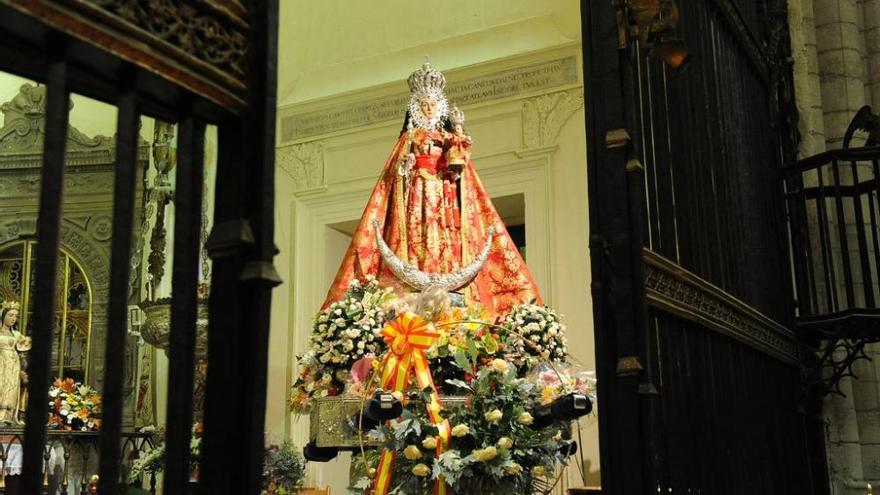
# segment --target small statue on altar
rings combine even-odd
[[[20,400],[22,395],[23,385],[27,383],[26,366],[22,368],[22,361],[26,359],[26,354],[31,348],[31,339],[22,335],[16,329],[20,308],[19,303],[6,301],[0,307],[0,424],[20,423],[18,416],[21,406]]]

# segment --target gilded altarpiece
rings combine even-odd
[[[81,363],[81,370],[63,369],[70,358],[53,368],[54,372],[84,380],[101,390],[105,347],[110,245],[113,201],[114,138],[102,136],[89,137],[71,126],[68,132],[62,225],[60,231],[61,263],[57,315],[60,331],[68,330],[73,337],[79,336],[84,345],[77,349],[76,363]],[[0,268],[0,297],[27,299],[27,269],[36,235],[44,133],[45,87],[25,83],[11,100],[0,105],[4,118],[0,133],[0,253],[9,254]],[[135,421],[134,405],[138,388],[138,347],[132,339],[126,347],[125,394],[125,425],[132,426]],[[149,144],[142,140],[138,152],[139,170],[145,170],[149,160]],[[139,297],[137,280],[133,278],[129,297],[133,302]],[[63,343],[61,338],[52,352],[61,352],[72,347]],[[19,330],[28,333],[25,317]],[[139,274],[138,266],[132,266],[132,273]],[[21,252],[21,260],[14,255]]]

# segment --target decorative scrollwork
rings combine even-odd
[[[232,22],[232,17],[223,20],[215,11],[224,9],[216,8],[212,11],[200,6],[202,2],[171,0],[88,0],[94,4],[163,41],[181,49],[197,59],[204,61],[239,80],[245,80],[248,42],[241,25]]]
[[[824,342],[815,356],[815,361],[805,368],[805,378],[806,390],[814,397],[822,398],[830,394],[845,396],[840,386],[841,379],[848,377],[858,378],[853,371],[853,367],[858,360],[871,360],[870,356],[865,352],[865,346],[878,340],[876,339],[856,339],[836,338]]]
[[[793,333],[746,304],[683,268],[651,251],[645,250],[645,288],[648,301],[656,307],[707,326],[747,344],[752,347],[789,363],[797,363],[799,358],[799,345]]]

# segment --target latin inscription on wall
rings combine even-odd
[[[576,57],[570,56],[562,58],[507,70],[484,76],[449,84],[447,94],[451,104],[461,106],[541,91],[578,83],[578,70]],[[342,105],[326,109],[287,116],[281,119],[281,142],[289,142],[337,131],[393,120],[402,119],[409,97],[408,92],[347,105]]]

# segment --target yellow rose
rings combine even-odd
[[[413,461],[421,458],[422,454],[420,450],[417,446],[413,445],[408,445],[403,452],[405,457],[409,460]]]
[[[463,437],[469,434],[469,427],[464,424],[459,424],[452,428],[451,432],[454,437]]]
[[[513,441],[511,438],[507,437],[501,437],[497,442],[498,449],[499,448],[506,449],[510,449],[513,445]]]
[[[510,475],[515,475],[519,474],[522,470],[522,466],[515,462],[504,466],[504,470],[505,474]]]
[[[436,449],[437,445],[437,439],[434,437],[427,437],[429,438],[425,438],[422,442],[422,447],[428,450],[432,450]]]
[[[367,473],[370,478],[374,478],[376,476],[377,470],[374,468],[370,468]]]
[[[532,424],[534,419],[532,415],[528,412],[523,412],[518,416],[517,421],[519,423],[525,425],[530,425]]]
[[[545,475],[545,470],[544,466],[539,466],[532,467],[531,473],[533,476],[540,477]]]
[[[411,471],[414,475],[422,477],[428,476],[430,473],[430,469],[426,464],[420,463],[412,467]]]
[[[493,446],[489,446],[482,449],[478,449],[473,451],[473,455],[478,461],[487,462],[493,460],[497,455],[497,449]]]
[[[558,441],[562,440],[562,432],[561,430],[557,432],[552,438],[554,441]]]
[[[496,358],[492,360],[490,364],[493,369],[500,373],[505,373],[508,369],[509,365],[505,360]]]
[[[493,410],[485,413],[484,418],[489,422],[496,423],[503,418],[503,414],[498,408]]]

